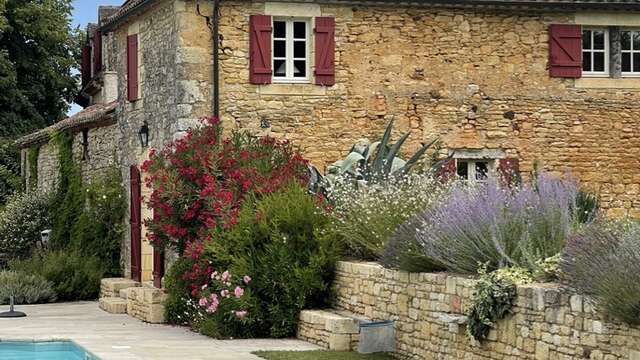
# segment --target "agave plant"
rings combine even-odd
[[[393,176],[401,176],[408,173],[429,150],[437,144],[439,139],[437,138],[424,145],[406,161],[399,156],[400,149],[409,136],[409,132],[400,137],[393,145],[390,141],[393,125],[393,119],[387,126],[381,140],[372,143],[366,138],[358,140],[353,146],[346,157],[327,167],[327,173],[323,178],[316,169],[311,169],[311,180],[310,188],[311,192],[325,191],[330,188],[337,178],[348,177],[352,178],[360,185],[380,182]],[[448,158],[432,164],[431,170],[437,170]]]

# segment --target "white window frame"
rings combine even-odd
[[[459,162],[467,162],[467,179],[461,179],[459,180],[470,182],[485,182],[486,180],[480,180],[476,179],[476,163],[481,162],[487,163],[487,180],[492,178],[495,177],[497,159],[481,159],[459,158],[455,159],[456,175],[459,179],[458,172],[458,168]]]
[[[634,34],[640,36],[640,29],[636,28],[621,28],[619,33],[626,32],[631,32],[630,45],[630,50],[625,50],[621,48],[621,54],[630,53],[630,61],[631,71],[629,72],[621,71],[621,77],[640,77],[640,71],[633,72],[634,67],[633,54],[636,53],[640,53],[640,49],[634,49],[633,38]],[[621,64],[622,62],[622,54],[621,56]]]
[[[272,52],[271,57],[273,73],[272,78],[272,83],[311,83],[311,78],[310,74],[311,66],[311,18],[287,17],[272,17],[272,29],[274,29],[273,22],[285,22],[286,30],[286,38],[274,38],[275,31],[272,31],[271,41],[272,47]],[[305,35],[305,58],[294,58],[294,42],[301,40],[293,38],[293,22],[303,22],[306,24]],[[285,40],[286,48],[285,58],[274,58],[274,40]],[[293,77],[294,60],[305,60],[305,77]],[[279,77],[275,76],[275,60],[286,60],[287,75],[284,77]]]
[[[582,48],[581,51],[582,56],[584,56],[584,52],[589,52],[591,57],[591,63],[592,69],[594,64],[593,59],[593,53],[604,53],[604,71],[585,71],[583,67],[582,73],[584,77],[610,77],[610,47],[609,32],[608,28],[598,27],[586,27],[581,31],[590,31],[591,41],[591,49],[586,49]],[[600,31],[604,32],[604,50],[598,49],[593,49],[594,43],[593,39],[593,35],[594,31]],[[582,38],[581,43],[582,45]]]

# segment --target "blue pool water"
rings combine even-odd
[[[60,341],[58,342],[0,342],[0,359],[3,360],[100,360],[92,355],[82,348],[69,341]]]

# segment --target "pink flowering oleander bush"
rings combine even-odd
[[[248,325],[246,319],[248,314],[250,305],[248,301],[249,297],[248,288],[251,282],[251,278],[247,275],[240,277],[233,276],[229,271],[220,272],[214,271],[207,280],[200,288],[196,296],[197,302],[195,309],[193,321],[193,325],[195,329],[207,335],[214,337],[224,337],[230,334],[235,334],[242,333],[244,327]]]

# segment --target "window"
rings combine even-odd
[[[622,76],[640,76],[640,30],[620,30],[621,52],[621,68]]]
[[[489,176],[493,169],[493,160],[482,160],[456,159],[456,174],[459,179],[468,181],[477,182],[482,182],[487,180]]]
[[[279,19],[275,18],[273,22],[272,43],[272,58],[273,82],[309,82],[309,22],[305,20],[295,19]]]
[[[583,75],[590,76],[607,76],[609,72],[609,34],[607,29],[583,29],[582,34],[582,49],[583,71]]]
[[[88,145],[89,147],[88,133],[88,129],[83,129],[82,132],[82,160],[88,160],[89,156],[89,152]]]

